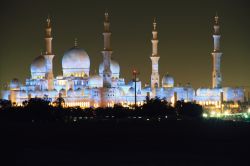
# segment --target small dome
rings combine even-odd
[[[88,55],[85,50],[81,48],[74,47],[67,51],[66,51],[64,55],[62,60],[62,64],[63,72],[64,76],[69,76],[71,75],[78,76],[76,75],[81,76],[89,75],[90,64],[90,60]]]
[[[66,96],[66,90],[62,88],[59,92],[59,96]]]
[[[25,90],[21,90],[20,93],[20,97],[27,97],[27,94]]]
[[[173,87],[174,87],[174,78],[171,76],[167,74],[168,75],[163,76],[162,81],[162,87],[168,87],[166,88]]]
[[[119,95],[124,95],[125,93],[123,89],[119,87],[117,90],[118,90]]]
[[[111,60],[110,69],[111,69],[112,77],[120,78],[119,77],[120,71],[120,67],[119,63],[114,60]],[[99,65],[99,75],[101,75],[102,77],[104,68],[103,62]]]
[[[103,87],[103,78],[102,77],[98,75],[96,75],[92,76],[89,80],[89,87],[93,87],[91,88],[98,87]]]
[[[63,88],[58,92],[61,93],[65,93],[67,91]]]
[[[70,88],[67,92],[68,96],[70,97],[74,96],[74,92],[72,88]],[[63,92],[61,91],[61,93],[65,93]]]
[[[143,91],[147,92],[151,92],[152,90],[150,86],[147,86],[143,88]]]
[[[33,94],[34,94],[35,97],[43,97],[43,92],[41,90],[37,89],[36,89]]]
[[[39,55],[41,56],[36,57],[32,63],[30,68],[32,76],[32,77],[37,76],[44,77],[46,72],[46,61],[44,57],[45,56]]]
[[[133,87],[129,88],[128,92],[130,95],[134,95],[135,93],[135,89],[136,88]]]
[[[81,90],[78,89],[74,91],[74,95],[77,96],[82,96],[83,95],[83,91],[80,89]]]
[[[17,78],[13,78],[15,79],[11,80],[10,84],[10,88],[13,89],[20,88],[20,83],[18,79]]]

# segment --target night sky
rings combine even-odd
[[[91,65],[91,75],[98,71],[99,63],[103,60],[100,52],[103,48],[103,22],[105,9],[109,12],[110,16],[112,36],[111,43],[114,52],[112,57],[120,63],[121,71],[121,77],[125,78],[127,83],[131,78],[131,72],[134,67],[140,71],[140,78],[144,84],[150,83],[151,67],[151,63],[150,58],[151,54],[152,22],[154,17],[157,18],[159,37],[159,53],[160,57],[159,66],[160,75],[161,77],[168,72],[175,78],[175,82],[184,84],[190,82],[195,88],[202,87],[211,87],[212,58],[211,53],[213,49],[212,36],[212,27],[214,22],[213,18],[217,11],[220,18],[221,30],[222,67],[223,86],[250,86],[250,78],[249,74],[250,68],[250,4],[246,1],[236,0],[182,1],[175,0],[171,1],[163,0],[140,1],[128,0],[121,1],[115,0],[109,0],[101,1],[93,0],[89,1],[85,0],[78,1],[70,0],[66,1],[56,0],[45,0],[39,1],[18,0],[1,2],[1,24],[0,28],[1,36],[0,41],[1,45],[0,54],[0,80],[1,86],[13,78],[18,78],[24,82],[25,78],[30,77],[30,65],[34,58],[40,55],[41,50],[44,50],[44,33],[45,21],[49,12],[52,20],[53,40],[53,50],[55,55],[54,64],[54,76],[62,74],[61,62],[64,52],[74,46],[74,38],[78,37],[78,46],[84,48],[90,57]]]

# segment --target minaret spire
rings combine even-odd
[[[78,40],[79,39],[75,38],[74,43],[74,47],[77,48],[78,46]]]
[[[45,42],[46,50],[46,54],[48,54],[48,55],[52,54],[52,38],[53,40],[52,35],[51,31],[52,33],[51,20],[49,16],[48,16],[46,20],[45,36]]]
[[[159,79],[160,75],[159,77],[158,66],[158,62],[160,58],[158,54],[158,36],[157,27],[156,18],[154,18],[153,23],[153,27],[152,34],[153,36],[151,41],[152,43],[152,54],[150,58],[152,63],[152,67],[151,82],[151,86],[153,94],[153,96],[154,98],[156,94],[155,93],[155,88],[159,87]]]
[[[110,31],[110,27],[109,16],[108,12],[105,12],[104,23],[104,33],[103,31],[104,39],[104,50],[111,50],[110,41],[111,32]]]
[[[156,27],[157,29],[156,25],[157,27],[156,18],[154,18],[153,23],[153,29],[152,33],[153,37],[151,41],[152,43],[152,56],[158,56],[158,41],[159,43],[158,38],[158,33]]]
[[[53,90],[54,88],[54,83],[53,66],[53,60],[54,56],[52,50],[52,38],[53,40],[52,33],[52,29],[50,16],[48,15],[47,19],[46,19],[45,36],[45,54],[44,56],[46,60],[46,73],[47,85],[47,89],[49,90]]]
[[[110,26],[109,15],[107,11],[106,11],[104,15],[104,30],[103,34],[104,40],[104,48],[102,52],[103,58],[104,71],[103,72],[103,83],[104,87],[111,87],[112,82],[111,77],[112,73],[111,72],[110,66],[111,62],[111,57],[112,51],[110,41],[111,37]]]
[[[220,36],[221,38],[220,31],[219,18],[217,14],[217,12],[214,18],[215,23],[214,24],[213,28],[214,28],[213,38],[214,44],[214,48],[212,53],[213,61],[212,81],[212,87],[215,88],[221,88],[222,84],[222,77],[220,69],[221,67],[221,60],[222,52],[220,50]]]
[[[157,27],[156,18],[155,16],[153,23],[153,30],[156,31],[156,25]]]
[[[50,16],[49,13],[46,21],[47,23],[47,27],[51,27],[51,23]]]

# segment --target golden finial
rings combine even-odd
[[[153,24],[153,29],[155,32],[156,28],[156,24],[157,25],[156,21],[156,17],[154,17]]]
[[[77,38],[75,38],[74,45],[76,47],[78,47],[78,43]]]
[[[219,22],[219,18],[217,13],[216,11],[216,16],[214,17],[215,21],[215,24],[218,24]]]
[[[50,25],[51,21],[49,13],[46,21],[47,23],[47,27],[50,27],[51,23]]]
[[[105,14],[105,21],[108,22],[109,20],[109,15],[106,9]]]

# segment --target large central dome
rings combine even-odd
[[[90,62],[89,56],[88,55],[84,49],[75,47],[65,52],[65,53],[62,60],[63,75],[66,76],[73,76],[80,77],[89,76]]]

